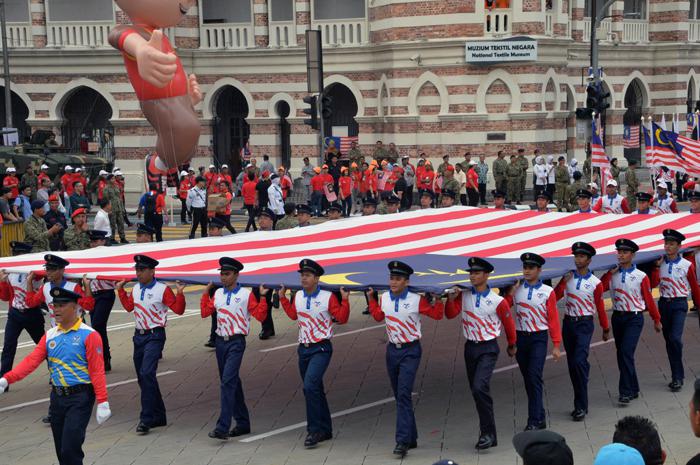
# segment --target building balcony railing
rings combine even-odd
[[[511,22],[512,14],[510,9],[494,9],[485,13],[485,35],[490,36],[498,36],[510,34],[511,30]]]
[[[288,47],[297,45],[296,34],[296,26],[294,21],[282,22],[276,21],[270,23],[269,30],[269,43],[271,47]]]
[[[108,37],[111,30],[115,25],[114,22],[78,22],[74,23],[52,22],[47,24],[47,46],[51,47],[82,48],[94,48],[109,47]]]
[[[232,24],[229,23],[225,24],[205,24],[200,27],[200,47],[203,49],[244,49],[254,47],[253,26],[249,23]]]
[[[688,40],[690,42],[696,42],[700,41],[700,20],[692,19],[689,21]]]
[[[314,21],[313,27],[321,31],[322,41],[324,46],[339,47],[349,47],[362,45],[368,43],[368,25],[366,19],[353,19],[349,20]]]
[[[607,40],[610,38],[612,31],[612,24],[610,20],[603,20],[599,25],[599,29],[596,33],[597,40]],[[583,26],[583,40],[590,43],[591,33],[591,18],[585,18],[582,20]]]
[[[31,24],[23,23],[7,23],[7,42],[8,48],[29,48],[33,47],[33,39],[31,29]],[[1,48],[1,42],[0,44],[0,50]]]
[[[554,35],[554,15],[549,12],[545,14],[545,35],[550,37]]]
[[[649,28],[649,24],[647,20],[623,20],[623,36],[622,38],[624,42],[630,42],[635,43],[644,42],[648,42]]]

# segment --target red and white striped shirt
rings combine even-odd
[[[298,342],[302,344],[318,343],[333,336],[333,323],[332,318],[336,319],[339,324],[343,324],[348,321],[350,309],[348,300],[346,298],[339,304],[337,298],[330,292],[318,288],[313,293],[308,294],[303,290],[296,292],[293,304],[285,297],[280,297],[280,303],[289,317],[298,322],[299,331]]]
[[[496,339],[501,333],[502,327],[505,331],[509,345],[514,345],[516,341],[516,333],[514,320],[507,301],[495,293],[490,288],[482,294],[474,290],[464,290],[453,300],[448,300],[445,307],[445,315],[449,320],[461,313],[463,333],[467,340],[481,342]]]
[[[612,270],[607,272],[601,279],[605,290],[610,290],[613,303],[613,311],[630,312],[641,312],[648,308],[651,318],[656,322],[660,321],[660,315],[658,309],[651,292],[650,280],[645,273],[637,269],[633,264],[630,268],[626,269],[621,268],[613,274]]]
[[[615,197],[611,197],[607,195],[600,197],[593,207],[593,211],[609,214],[615,214],[630,213],[630,212],[626,198],[617,193]]]
[[[369,311],[376,321],[386,320],[386,330],[389,341],[394,344],[402,344],[421,339],[421,328],[420,313],[439,321],[444,313],[444,305],[439,299],[432,306],[427,298],[418,294],[410,292],[406,289],[400,296],[394,296],[389,290],[380,296],[380,302],[370,299]]]
[[[692,295],[693,300],[697,306],[700,302],[700,288],[697,281],[696,271],[694,263],[680,256],[671,262],[665,255],[663,261],[660,267],[653,270],[651,277],[651,287],[659,287],[661,297],[670,298],[686,298]]]
[[[678,213],[678,209],[675,201],[672,196],[668,194],[662,198],[655,194],[652,200],[651,204],[656,206],[659,213]]]
[[[25,310],[32,307],[27,306],[25,301],[27,293],[27,284],[26,280],[28,275],[23,273],[8,273],[8,280],[0,283],[0,300],[6,301],[10,302],[10,307],[20,310]],[[37,277],[32,284],[34,292],[42,286],[42,279]]]
[[[127,294],[123,288],[118,291],[120,301],[125,309],[129,312],[134,312],[136,330],[148,330],[160,327],[165,327],[167,323],[167,312],[169,308],[179,315],[184,314],[185,308],[185,299],[183,293],[174,294],[170,287],[154,279],[150,284],[146,286],[136,283],[131,294]]]
[[[565,297],[566,315],[573,317],[593,316],[597,311],[601,327],[607,330],[609,326],[603,297],[604,291],[602,281],[589,271],[588,275],[580,275],[574,272],[572,277],[568,280],[562,279],[555,288],[555,293],[557,300]]]
[[[90,288],[92,293],[111,290],[113,290],[116,288],[116,281],[102,280],[94,279],[90,281]]]
[[[505,297],[508,303],[515,306],[515,323],[517,331],[528,332],[536,332],[549,330],[552,341],[557,346],[561,341],[561,332],[554,290],[550,287],[540,282],[534,285],[529,285],[526,281],[518,288],[514,295]]]
[[[230,291],[224,288],[217,289],[212,300],[209,296],[208,291],[204,292],[201,298],[200,307],[202,318],[206,318],[217,312],[217,323],[216,334],[223,337],[237,335],[237,334],[247,336],[250,332],[250,322],[251,316],[261,322],[266,318],[268,309],[265,298],[261,298],[259,302],[250,289],[237,286]]]

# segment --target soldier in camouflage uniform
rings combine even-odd
[[[592,176],[592,161],[591,154],[589,153],[588,152],[585,160],[583,164],[583,173],[584,181],[586,185],[591,182]]]
[[[25,242],[32,245],[32,253],[50,251],[50,243],[49,238],[61,231],[62,227],[59,223],[48,229],[43,218],[44,214],[44,202],[40,200],[36,200],[31,203],[32,215],[24,223]]]
[[[274,230],[282,230],[291,229],[299,226],[299,222],[297,220],[294,215],[297,206],[293,203],[286,203],[284,206],[285,216],[277,221]]]
[[[461,188],[460,182],[455,179],[454,175],[455,169],[453,165],[448,165],[445,169],[443,177],[443,183],[441,188],[441,192],[451,191],[457,194],[460,192]],[[440,204],[442,201],[440,199]]]
[[[558,160],[558,164],[555,168],[555,198],[557,207],[560,212],[568,207],[567,190],[570,180],[568,169],[566,165],[566,157],[560,156]]]
[[[110,226],[112,230],[112,240],[116,240],[116,235],[115,231],[118,231],[121,243],[129,243],[126,239],[124,228],[124,218],[125,208],[121,198],[121,192],[113,174],[107,175],[107,185],[103,191],[103,199],[109,200],[113,210],[109,214],[110,222]]]
[[[518,201],[521,202],[523,201],[526,185],[527,172],[529,164],[524,154],[526,152],[521,147],[518,151],[517,163],[521,169],[521,173],[519,181],[518,192]]]
[[[629,205],[630,210],[633,211],[637,209],[637,200],[636,195],[638,191],[639,187],[639,183],[638,179],[636,175],[637,161],[632,159],[628,164],[628,169],[626,172],[627,196],[627,200]]]
[[[27,186],[31,186],[31,199],[35,201],[38,188],[38,177],[34,174],[32,166],[28,165],[25,172],[22,176],[20,181],[20,185]]]
[[[505,156],[502,150],[499,150],[497,156],[498,158],[494,161],[492,166],[492,170],[494,174],[495,184],[496,190],[503,192],[506,192],[507,188],[507,181],[506,172],[508,164],[506,160],[505,161]]]
[[[568,202],[567,211],[572,212],[578,210],[577,191],[580,190],[585,190],[587,186],[583,179],[582,173],[578,171],[573,173],[574,183],[567,185],[566,192],[566,199]]]
[[[72,224],[64,233],[64,242],[66,250],[70,251],[83,250],[90,248],[90,244],[89,227],[88,227],[86,210],[82,208],[77,209],[71,214]]]
[[[507,199],[509,203],[514,204],[519,203],[518,194],[520,186],[521,168],[517,161],[516,155],[511,155],[510,162],[507,166],[506,170],[507,188]]]

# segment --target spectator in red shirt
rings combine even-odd
[[[280,179],[280,186],[282,190],[283,200],[286,200],[293,188],[293,185],[289,175],[284,167],[280,166],[278,169],[278,175]]]
[[[219,188],[215,182],[218,177],[218,172],[217,174],[215,165],[211,164],[209,167],[209,172],[205,173],[204,176],[206,180],[206,184],[207,192],[211,194],[216,192],[213,191]]]
[[[363,178],[363,182],[365,190],[365,200],[369,199],[373,199],[377,202],[379,198],[378,191],[378,182],[377,177],[375,173],[375,169],[376,165],[369,165],[367,169],[364,171]],[[366,163],[363,165],[367,165]]]
[[[326,182],[326,179],[322,173],[321,168],[315,166],[314,171],[316,175],[312,177],[311,182],[312,193],[311,198],[311,205],[314,216],[318,217],[321,213],[322,204],[322,200],[325,194],[324,191],[324,186]],[[332,183],[332,176],[331,181]]]
[[[19,180],[16,175],[16,170],[13,166],[6,169],[6,175],[3,181],[3,186],[10,189],[10,200],[13,202],[19,195]]]
[[[352,207],[352,179],[349,174],[349,171],[347,167],[341,167],[341,176],[339,179],[339,195],[341,203],[342,211],[342,215],[345,217],[349,217],[351,213]]]
[[[229,168],[227,164],[223,164],[221,167],[221,171],[219,175],[219,182],[224,181],[228,184],[229,188],[229,192],[233,192],[233,181],[229,171]]]
[[[248,220],[245,231],[248,232],[252,225],[253,231],[257,231],[257,227],[255,223],[255,217],[256,213],[255,209],[256,201],[256,190],[257,180],[253,171],[249,171],[241,189],[241,193],[244,201],[244,206],[248,213]]]
[[[476,170],[477,161],[471,160],[468,166],[466,175],[467,179],[466,187],[468,199],[468,205],[474,207],[478,206],[479,201],[478,180],[478,174]]]

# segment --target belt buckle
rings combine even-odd
[[[309,348],[310,347],[310,343],[303,343],[303,345],[305,348]]]
[[[226,342],[230,341],[231,340],[231,336],[223,336],[223,340]]]
[[[140,335],[144,335],[146,334],[146,330],[142,329],[140,329],[139,332]]]
[[[401,349],[403,345],[402,343],[398,343],[396,345],[395,343],[395,347],[398,349]]]

